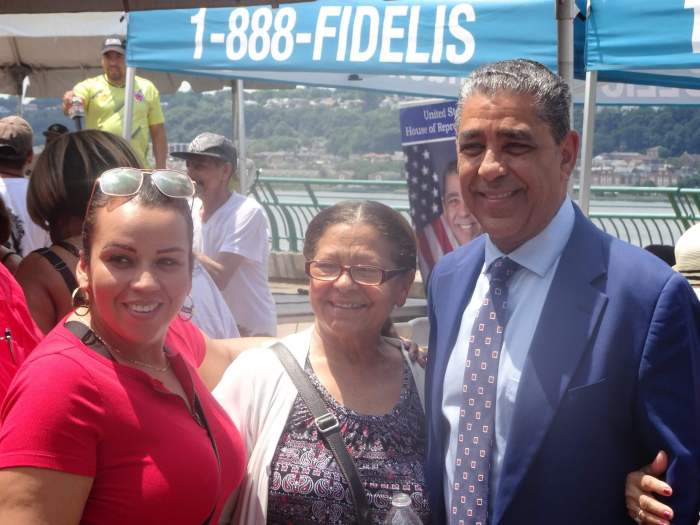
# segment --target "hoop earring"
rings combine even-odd
[[[192,319],[195,308],[194,301],[189,293],[185,300],[187,302],[189,299],[189,304],[183,304],[178,315],[183,321],[188,321]]]
[[[82,288],[78,287],[73,290],[71,297],[71,300],[74,311],[76,315],[81,316],[85,316],[89,313],[90,309],[90,303],[89,298],[86,292]]]

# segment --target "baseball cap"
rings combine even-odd
[[[672,268],[681,273],[689,279],[693,277],[696,279],[700,278],[700,224],[696,224],[683,233],[675,245],[675,253],[676,263]]]
[[[125,54],[126,42],[127,41],[118,35],[110,35],[104,40],[102,49],[100,54],[104,54],[110,51],[114,51],[123,55]]]
[[[187,152],[174,152],[170,155],[177,158],[186,159],[196,157],[208,157],[217,158],[230,163],[235,167],[237,162],[237,152],[231,140],[221,135],[208,132],[204,132],[194,138],[188,147]]]
[[[29,122],[18,116],[9,116],[0,119],[0,158],[8,160],[25,160],[32,150],[33,144],[33,132]]]
[[[68,133],[69,129],[65,125],[58,123],[54,123],[50,125],[43,133],[44,136],[55,134],[61,134]]]

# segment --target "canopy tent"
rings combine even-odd
[[[174,9],[204,6],[215,7],[229,7],[236,5],[270,4],[271,2],[263,0],[158,0],[46,0],[2,0],[2,12],[6,14],[90,12],[111,11],[133,11],[159,9]],[[307,0],[286,0],[282,2],[273,2],[273,4],[298,2]]]
[[[550,0],[474,0],[468,3],[458,0],[397,0],[390,2],[371,0],[351,3],[339,0],[317,0],[273,9],[269,7],[156,11],[132,13],[129,18],[127,60],[129,68],[173,71],[234,79],[273,80],[299,84],[381,90],[407,94],[455,97],[459,79],[476,66],[492,61],[519,56],[538,60],[554,70],[557,64],[556,22]],[[238,127],[239,148],[244,149],[243,126],[239,118]],[[245,169],[240,177],[245,186]]]
[[[105,36],[112,34],[126,34],[127,26],[124,14],[119,12],[60,13],[49,16],[37,14],[23,15],[0,15],[0,93],[22,95],[23,78],[28,77],[30,83],[26,95],[34,97],[58,97],[80,80],[99,74],[102,70],[100,63],[100,49]],[[222,84],[220,80],[198,76],[194,77],[162,72],[154,74],[152,79],[163,93],[175,92],[184,80],[188,80],[196,90],[209,90],[221,88]]]
[[[584,103],[584,129],[581,164],[580,204],[585,213],[588,209],[590,190],[593,136],[595,113],[597,80],[602,80],[695,89],[700,88],[700,0],[665,0],[661,2],[640,2],[636,0],[589,0],[585,41],[586,91]]]

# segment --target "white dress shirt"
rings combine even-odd
[[[573,205],[567,197],[555,216],[543,231],[507,255],[523,267],[508,282],[508,318],[499,362],[493,448],[490,476],[490,495],[496,495],[521,375],[540,316],[562,252],[571,235],[575,218]],[[459,332],[448,362],[444,378],[442,412],[448,427],[445,448],[444,491],[445,505],[448,510],[451,506],[452,486],[455,466],[460,409],[463,403],[462,388],[470,335],[480,307],[489,287],[486,270],[494,260],[505,255],[487,237],[485,248],[485,261],[470,300],[463,314]],[[489,497],[489,505],[491,514],[494,497]]]

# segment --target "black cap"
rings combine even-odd
[[[43,133],[44,136],[55,134],[61,134],[68,133],[69,129],[65,125],[58,123],[54,123],[50,125]]]
[[[196,157],[208,157],[217,158],[231,163],[235,168],[237,161],[237,152],[231,140],[221,135],[208,132],[204,132],[194,138],[190,143],[186,152],[174,152],[170,155],[177,158],[186,159]]]
[[[118,35],[110,35],[104,40],[103,45],[101,52],[102,55],[110,51],[114,51],[123,55],[125,54],[126,48],[126,39],[125,39]]]

